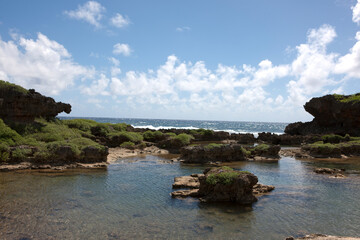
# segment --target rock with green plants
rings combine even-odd
[[[261,144],[254,147],[244,146],[240,144],[231,144],[212,143],[204,145],[192,145],[185,147],[181,149],[181,154],[180,159],[185,163],[200,163],[223,162],[234,162],[238,161],[259,160],[277,160],[280,158],[279,154],[280,146],[274,145]]]
[[[173,185],[173,189],[184,188],[188,189],[178,190],[171,193],[172,197],[176,198],[195,197],[199,198],[202,202],[234,202],[240,204],[248,205],[257,201],[257,197],[265,194],[275,189],[275,186],[258,184],[258,178],[253,174],[247,171],[239,171],[227,166],[223,166],[219,167],[215,167],[206,169],[203,174],[193,174],[189,176],[178,177],[174,179],[175,183]]]

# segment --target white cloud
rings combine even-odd
[[[118,28],[123,28],[130,24],[130,19],[129,21],[128,17],[124,17],[120,14],[118,12],[115,16],[110,19],[110,23],[114,26]]]
[[[79,20],[82,20],[91,24],[95,26],[96,27],[101,27],[100,20],[102,19],[103,15],[102,15],[105,11],[106,9],[99,3],[95,1],[88,1],[83,5],[79,5],[77,9],[76,10],[66,11],[64,13],[71,18]]]
[[[0,77],[28,88],[34,88],[44,94],[49,94],[54,95],[58,94],[63,90],[74,84],[75,80],[85,77],[91,77],[95,70],[84,67],[74,62],[69,53],[64,46],[50,39],[44,35],[38,32],[37,39],[27,39],[23,37],[19,37],[16,41],[11,41],[5,42],[0,39]]]
[[[327,46],[333,41],[336,36],[335,30],[332,26],[324,25],[317,29],[311,29],[308,33],[306,44],[301,44],[296,47],[298,52],[296,59],[291,64],[291,75],[295,77],[295,78],[287,84],[288,92],[288,102],[297,105],[303,104],[309,97],[315,94],[321,94],[325,87],[337,84],[332,78],[332,73],[335,66],[335,60],[337,55],[333,53],[327,53]]]
[[[182,27],[177,27],[176,30],[178,32],[190,31],[192,29],[190,27],[186,26]]]
[[[335,67],[335,73],[340,74],[345,74],[349,79],[349,77],[360,78],[360,32],[357,32],[355,37],[357,41],[354,45],[350,50],[349,53],[339,58],[339,59]]]
[[[132,51],[129,45],[127,44],[118,43],[113,46],[113,54],[121,55],[121,54],[125,56],[130,56]]]
[[[81,90],[82,93],[86,94],[91,96],[100,95],[106,96],[109,95],[109,92],[105,90],[109,87],[108,86],[110,81],[104,74],[100,74],[100,78],[99,79],[92,82],[90,86],[83,86]]]
[[[360,24],[360,0],[358,0],[355,6],[352,7],[353,14],[352,18],[353,22],[358,23],[356,24]]]

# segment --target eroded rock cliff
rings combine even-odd
[[[304,105],[305,110],[315,117],[313,121],[304,123],[300,122],[289,124],[285,129],[285,133],[293,135],[325,134],[330,134],[330,133],[343,135],[348,134],[355,136],[360,136],[360,93],[357,94],[344,96],[335,94],[311,99],[311,100]]]
[[[16,85],[0,80],[0,118],[7,120],[22,122],[29,122],[34,120],[35,118],[40,117],[47,119],[53,118],[62,112],[71,113],[71,105],[60,102],[56,102],[53,98],[44,96],[32,89],[28,90]]]

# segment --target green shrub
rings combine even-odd
[[[121,144],[120,147],[131,149],[134,149],[135,144],[132,142],[125,142]]]
[[[31,155],[32,151],[31,149],[23,148],[16,148],[16,149],[12,151],[12,157],[16,159],[20,159],[22,160]]]
[[[23,138],[15,131],[9,127],[4,123],[2,119],[0,119],[0,142],[6,143],[8,145],[17,145],[15,144]]]
[[[228,185],[229,184],[233,183],[233,182],[239,175],[244,174],[249,174],[249,172],[247,171],[236,171],[233,169],[227,166],[223,166],[214,170],[216,171],[207,175],[206,179],[206,183],[213,185],[220,184]]]
[[[143,141],[143,137],[140,133],[134,132],[112,132],[114,133],[110,133],[109,136],[111,138],[118,138],[122,141],[119,142],[128,142],[139,143]]]
[[[322,139],[324,143],[339,143],[345,140],[345,138],[339,135],[336,135],[332,134],[330,135],[326,135],[322,136]]]
[[[148,146],[143,142],[139,144],[138,143],[137,148],[142,149],[144,149]]]
[[[174,137],[173,138],[173,139],[180,142],[182,146],[189,145],[191,141],[192,140],[195,138],[193,136],[188,134],[183,133],[178,135]]]
[[[208,150],[212,149],[217,148],[222,148],[220,147],[225,146],[225,144],[209,143],[211,144],[209,144],[203,147],[206,149],[210,149]]]
[[[163,136],[163,133],[159,131],[151,131],[149,130],[143,133],[143,137],[145,141],[156,142],[160,140],[162,140]]]
[[[119,131],[125,131],[131,126],[125,123],[118,123],[116,124],[112,124],[111,126],[114,130]]]
[[[5,92],[12,91],[18,92],[20,93],[27,94],[28,92],[29,91],[24,88],[18,85],[10,83],[6,81],[0,80],[0,89],[7,91]]]
[[[99,123],[95,126],[91,127],[91,134],[95,135],[96,136],[105,137],[111,132],[111,128],[110,128],[109,124],[103,123]]]
[[[75,128],[85,132],[90,133],[92,127],[94,127],[98,124],[96,121],[87,119],[72,119],[68,120],[62,120],[62,122],[70,128]]]
[[[10,157],[10,153],[5,151],[3,152],[0,151],[0,162],[7,162],[8,161]]]
[[[175,137],[176,135],[176,134],[172,132],[169,132],[164,134],[167,136],[170,137]]]
[[[254,150],[257,151],[267,151],[269,149],[269,145],[265,144],[260,144],[256,146],[255,146]]]

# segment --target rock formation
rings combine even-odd
[[[214,168],[205,169],[204,174],[193,174],[189,176],[178,177],[174,179],[175,183],[173,185],[173,189],[184,188],[191,188],[186,190],[177,190],[171,194],[173,198],[198,197],[202,202],[234,202],[246,205],[257,201],[256,196],[259,196],[274,190],[275,186],[270,186],[259,184],[257,184],[258,178],[251,173],[233,170],[232,168],[226,167],[218,167]]]
[[[55,102],[53,98],[43,96],[39,93],[35,92],[33,89],[27,90],[19,86],[0,80],[0,118],[7,120],[23,122],[29,122],[34,120],[35,118],[40,117],[47,119],[53,118],[62,112],[71,113],[71,105],[60,102]]]
[[[191,146],[185,147],[181,149],[181,158],[184,162],[189,163],[203,163],[221,161],[221,162],[238,161],[246,161],[246,151],[241,145],[237,144],[222,144],[215,146],[200,146],[202,145],[195,146]]]
[[[329,134],[332,133],[342,135],[349,134],[353,136],[360,136],[360,93],[346,96],[340,95],[328,95],[312,99],[304,105],[305,110],[315,117],[311,122],[301,123],[303,122],[298,122],[290,124],[285,128],[285,133],[293,135],[325,134]]]

